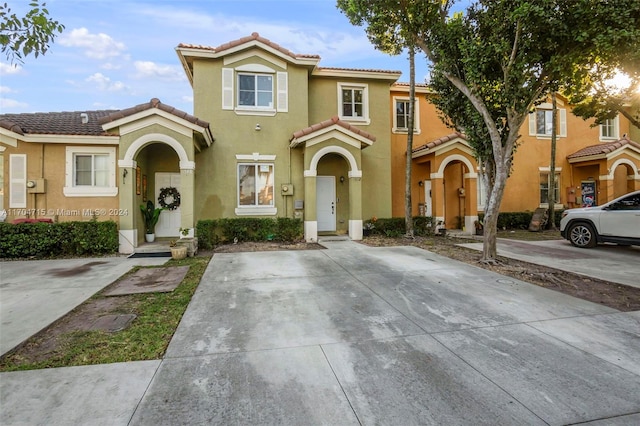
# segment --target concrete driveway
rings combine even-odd
[[[329,250],[215,254],[162,361],[143,362],[0,374],[2,409],[0,424],[130,424],[134,425],[227,424],[358,425],[466,424],[473,425],[569,424],[587,422],[594,424],[633,425],[640,424],[640,312],[623,313],[448,259],[414,247],[373,248],[350,242],[329,242]]]
[[[636,287],[640,287],[640,246],[620,246],[613,244],[602,244],[590,249],[583,249],[572,246],[567,240],[523,241],[498,238],[497,243],[498,255],[542,265],[591,277]],[[482,251],[482,243],[468,243],[459,245],[477,250]]]

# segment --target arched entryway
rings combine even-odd
[[[340,155],[336,153],[330,153],[323,156],[318,163],[317,169],[316,186],[316,198],[318,229],[319,234],[325,233],[348,234],[348,226],[350,214],[349,203],[349,179],[347,178],[349,170],[347,161]]]

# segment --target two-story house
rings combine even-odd
[[[551,152],[551,127],[552,108],[550,101],[540,104],[528,117],[521,131],[521,138],[514,156],[512,172],[507,182],[501,208],[502,212],[516,212],[533,211],[540,207],[549,209],[549,199],[554,200],[555,209],[579,207],[592,203],[602,204],[628,192],[640,189],[640,143],[640,129],[633,126],[621,115],[598,126],[593,126],[593,120],[584,120],[571,114],[571,107],[563,96],[557,95],[557,138],[555,162],[555,193],[551,198],[549,191]],[[426,214],[444,222],[447,228],[470,230],[479,213],[483,212],[486,190],[479,179],[477,163],[464,135],[446,127],[428,98],[435,95],[424,85],[417,85],[416,92],[414,135],[412,154],[412,198],[414,215]],[[390,108],[392,116],[392,148],[393,216],[404,216],[405,172],[407,145],[409,86],[403,83],[397,83],[392,86],[390,94]]]
[[[58,220],[109,219],[119,221],[121,253],[132,252],[143,240],[143,226],[139,206],[148,199],[171,208],[162,212],[156,231],[158,237],[177,237],[182,229],[192,235],[195,223],[201,219],[239,217],[297,217],[303,219],[305,240],[314,242],[322,232],[346,233],[353,239],[361,239],[363,217],[391,217],[391,188],[389,88],[401,72],[319,67],[319,56],[296,54],[254,33],[249,36],[215,47],[181,44],[175,49],[193,88],[194,110],[193,116],[155,100],[125,110],[34,114],[6,114],[0,116],[0,137],[4,196],[0,203],[8,212],[8,221],[21,217],[54,217]]]

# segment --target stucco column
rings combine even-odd
[[[597,199],[597,205],[602,205],[613,199],[614,189],[614,182],[612,178],[610,179],[608,167],[611,166],[605,161],[601,161],[599,165],[599,175],[598,179],[599,181],[596,186],[597,194],[596,201]]]
[[[194,223],[195,183],[195,175],[194,170],[191,166],[187,168],[181,168],[180,173],[181,200],[180,204],[181,222],[180,228],[189,230],[187,235],[180,234],[180,238],[187,237],[194,237]]]
[[[465,181],[464,185],[466,190],[465,199],[465,210],[464,225],[467,233],[475,234],[475,222],[478,220],[477,211],[478,202],[477,197],[477,193],[478,177],[473,177],[467,172],[464,177]]]
[[[444,221],[445,208],[444,203],[444,185],[443,178],[436,175],[432,174],[431,178],[432,186],[431,184],[432,204],[433,202],[432,212],[435,223],[437,226],[438,221]]]
[[[136,224],[136,218],[140,216],[140,208],[135,204],[136,198],[135,186],[136,184],[136,161],[118,160],[118,167],[117,177],[119,189],[119,210],[129,213],[119,216],[119,253],[129,254],[134,252],[134,248],[138,246],[138,232]]]
[[[362,185],[361,181],[362,173],[361,171],[349,171],[349,178],[349,235],[352,240],[362,240],[363,234],[362,201]]]
[[[317,224],[317,206],[316,171],[304,171],[304,195],[305,193],[304,202],[304,237],[307,242],[317,242],[318,237]]]

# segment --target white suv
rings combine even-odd
[[[640,245],[640,191],[635,191],[618,198],[601,206],[565,210],[562,214],[560,229],[562,237],[570,241],[574,246],[582,248],[593,248],[597,243],[610,242],[622,245]]]

